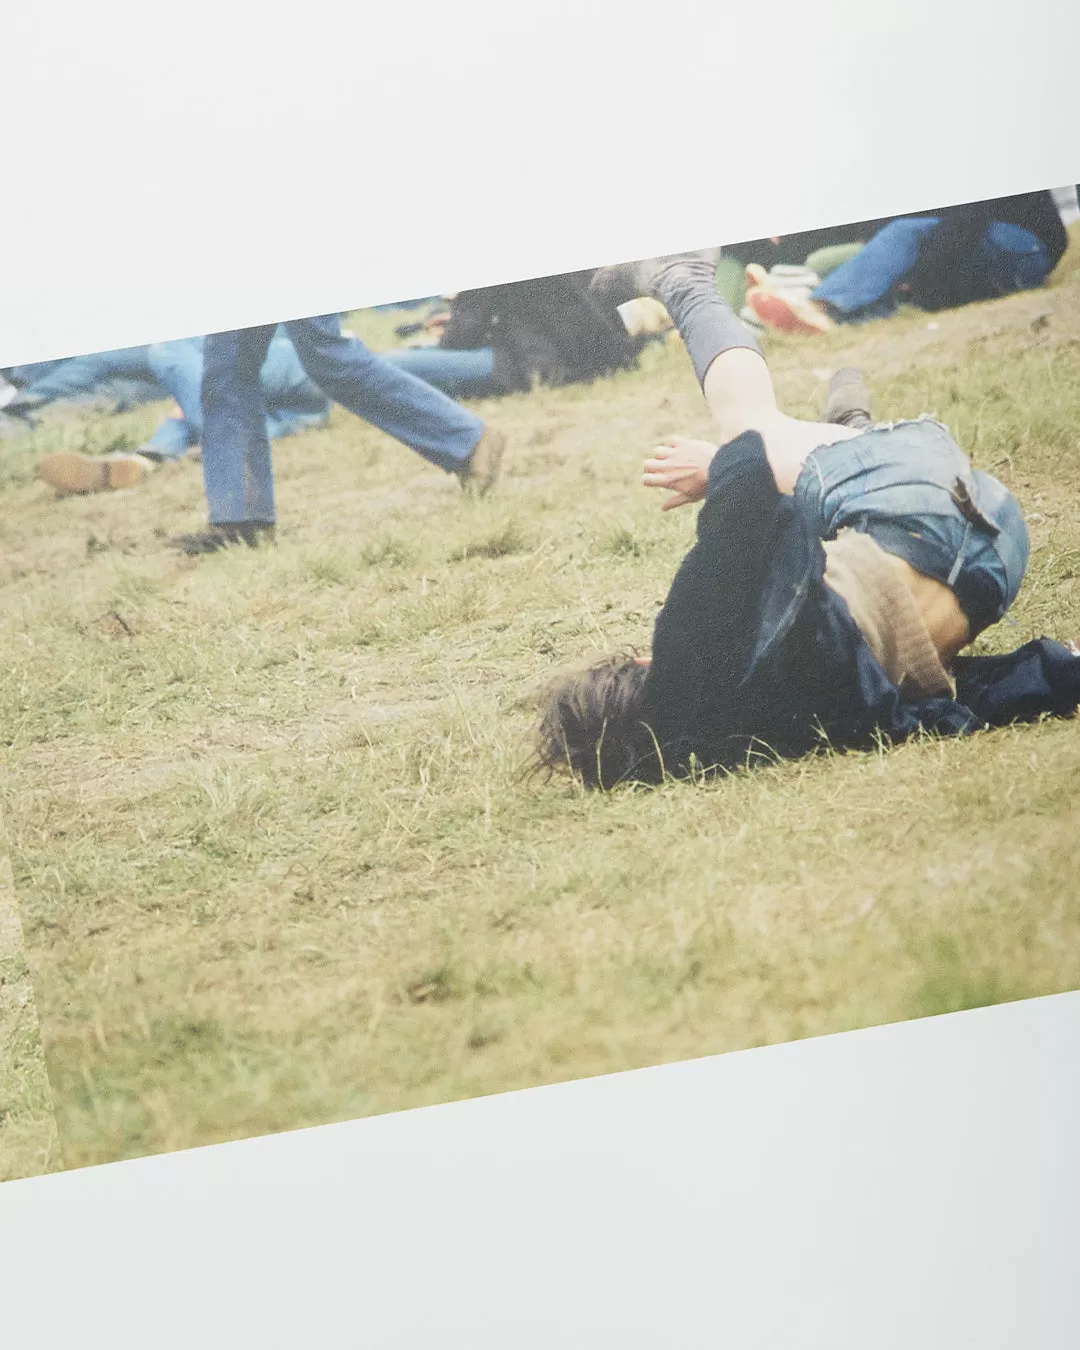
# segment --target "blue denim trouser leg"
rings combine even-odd
[[[383,360],[356,338],[342,334],[339,315],[327,315],[289,322],[283,325],[308,375],[327,397],[405,444],[449,473],[463,466],[482,435],[485,426],[480,419],[425,382]]]
[[[430,384],[452,397],[485,397],[493,392],[492,380],[494,365],[494,354],[491,348],[465,349],[460,350],[429,347],[398,349],[380,354],[384,360]]]
[[[812,293],[812,299],[828,304],[842,316],[853,315],[879,304],[887,298],[894,288],[915,265],[924,239],[940,224],[937,216],[894,220],[880,229],[857,254],[832,272]]]
[[[60,362],[25,386],[23,392],[42,402],[50,402],[61,399],[82,398],[92,395],[101,385],[117,380],[144,383],[154,381],[148,358],[149,347],[139,346],[74,357]]]
[[[304,431],[325,426],[328,420],[327,411],[315,412],[305,412],[293,409],[273,409],[267,413],[267,434],[271,442],[296,435]]]
[[[203,340],[198,338],[152,345],[148,356],[155,377],[180,406],[182,419],[171,418],[160,424],[148,446],[166,458],[179,457],[203,439],[202,391],[203,367]],[[291,342],[281,334],[271,340],[260,374],[260,381],[268,410],[268,436],[271,441],[326,422],[329,407],[328,401],[306,375]]]
[[[275,327],[268,325],[209,335],[204,341],[202,467],[210,524],[252,522],[273,523],[275,519],[274,488],[270,448],[260,373]]]
[[[19,388],[23,388],[42,378],[62,364],[62,360],[56,359],[42,362],[18,365],[6,368],[2,372],[9,380]]]
[[[330,405],[327,398],[307,374],[290,339],[279,329],[271,340],[259,376],[267,405],[272,415],[287,410],[313,414],[328,414]]]
[[[5,366],[0,373],[5,375],[17,389],[26,389],[26,385],[32,385],[36,379],[41,379],[51,371],[64,364],[59,360],[36,360],[25,366]]]
[[[267,406],[267,433],[271,442],[327,423],[330,407],[329,400],[306,374],[291,340],[280,330],[271,340],[260,374],[264,400]]]
[[[868,533],[883,549],[902,558],[919,571],[950,586],[977,633],[1000,619],[1014,600],[1026,570],[1029,548],[1027,529],[1018,502],[1004,486],[990,475],[974,470],[945,428],[928,419],[872,428],[859,436],[817,449],[808,458],[794,488],[795,503],[822,539],[831,539],[845,527]]]
[[[381,360],[356,339],[342,335],[337,314],[293,321],[283,326],[306,373],[325,395],[408,445],[448,472],[465,463],[483,433],[484,422],[429,385]],[[211,523],[272,522],[275,518],[272,468],[263,393],[259,378],[275,329],[267,326],[207,337],[204,352],[203,409],[203,469]]]
[[[167,458],[177,458],[200,442],[202,427],[203,340],[195,338],[152,344],[148,350],[148,363],[155,377],[166,392],[174,398],[182,414],[181,419],[169,418],[159,426],[147,446]]]
[[[191,440],[189,424],[182,418],[168,418],[157,426],[145,449],[164,460],[181,459],[197,442]]]

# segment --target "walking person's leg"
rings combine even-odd
[[[271,416],[277,416],[286,411],[300,413],[306,416],[319,415],[325,420],[330,411],[330,401],[306,372],[291,341],[284,333],[279,331],[270,342],[260,374],[260,378],[265,402]]]
[[[203,339],[188,339],[154,345],[150,349],[150,363],[159,382],[175,399],[181,409],[182,419],[169,419],[157,429],[146,450],[152,458],[167,459],[179,457],[192,447],[201,444],[203,432],[202,390],[203,374]],[[270,343],[260,373],[260,382],[267,411],[267,436],[270,441],[325,423],[329,407],[328,401],[303,370],[292,344],[287,338],[275,336]]]
[[[356,338],[342,334],[338,315],[328,315],[293,321],[284,326],[307,373],[329,398],[409,446],[430,462],[460,477],[463,485],[484,493],[496,479],[502,452],[502,437],[485,426],[482,420],[427,383],[381,359]]]
[[[202,465],[210,526],[208,531],[176,538],[173,545],[190,554],[211,552],[236,541],[254,544],[272,532],[275,516],[273,475],[260,373],[275,326],[269,325],[208,335],[203,346],[202,410],[203,414]]]

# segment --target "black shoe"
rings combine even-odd
[[[596,298],[614,307],[646,295],[663,300],[661,292],[671,282],[703,282],[714,288],[716,284],[716,269],[720,256],[719,248],[657,257],[598,269],[590,281],[590,290]]]
[[[263,543],[273,543],[275,532],[274,524],[266,522],[238,522],[232,523],[213,524],[205,531],[172,537],[169,542],[170,546],[190,556],[199,556],[217,552],[225,548],[242,544],[254,548]]]
[[[830,382],[829,392],[823,415],[823,421],[834,424],[856,428],[862,428],[872,425],[870,391],[860,371],[854,368],[848,367],[837,371]]]

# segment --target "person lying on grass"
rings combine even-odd
[[[825,423],[801,421],[778,410],[771,377],[756,340],[715,290],[715,254],[677,255],[599,271],[594,281],[617,303],[648,293],[664,303],[683,339],[719,433],[719,446],[673,435],[645,461],[643,484],[669,491],[664,510],[702,501],[695,544],[681,565],[655,624],[651,660],[619,655],[556,682],[544,697],[537,762],[549,771],[568,770],[590,788],[743,765],[753,758],[795,757],[822,745],[859,749],[924,730],[953,734],[1048,713],[1065,715],[1080,704],[1080,662],[1074,649],[1041,638],[1004,657],[960,657],[976,636],[1001,619],[1017,595],[1028,561],[1029,537],[1018,502],[999,481],[974,469],[944,427],[927,417],[884,425],[872,425],[865,385],[850,369],[834,379]]]

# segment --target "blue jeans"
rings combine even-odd
[[[24,387],[43,377],[63,363],[60,359],[14,366],[4,369],[2,373],[8,377],[11,382],[20,388]]]
[[[871,317],[888,312],[895,304],[894,289],[915,266],[924,242],[940,223],[937,217],[897,219],[884,226],[856,255],[836,269],[812,292],[812,299],[826,303],[842,318]],[[1000,295],[1041,285],[1051,270],[1046,247],[1036,235],[1017,226],[1001,222],[991,222],[979,244],[979,263],[991,284],[990,289]]]
[[[201,441],[203,423],[201,393],[203,373],[203,338],[190,338],[93,354],[19,369],[34,376],[20,391],[42,402],[89,397],[104,387],[115,393],[132,386],[146,389],[145,399],[159,400],[164,392],[176,400],[183,416],[164,420],[148,443],[148,448],[164,458],[178,458]],[[267,433],[271,440],[325,422],[330,408],[326,399],[307,377],[291,343],[281,334],[272,339],[260,376],[267,407]]]
[[[997,479],[974,469],[946,430],[936,422],[924,419],[873,428],[854,438],[816,449],[809,457],[795,485],[794,500],[822,539],[832,539],[844,527],[866,532],[887,551],[906,560],[913,567],[951,587],[977,633],[999,620],[1014,600],[1025,573],[1029,551],[1028,532],[1017,500]]]
[[[142,346],[107,351],[31,366],[13,368],[23,392],[39,404],[62,399],[88,399],[104,394],[114,399],[120,408],[154,400],[161,396],[147,361],[147,348]]]
[[[155,379],[177,401],[182,417],[168,419],[157,428],[147,446],[165,458],[180,457],[203,439],[202,385],[204,368],[204,346],[202,338],[153,344],[148,350],[148,363]],[[292,343],[280,332],[271,339],[260,373],[260,382],[266,407],[267,438],[274,440],[326,422],[329,410],[328,401],[306,375]]]
[[[357,339],[342,334],[338,314],[291,321],[283,326],[308,376],[327,397],[409,446],[434,464],[451,473],[463,467],[484,431],[483,422],[433,387],[376,355]],[[272,466],[259,373],[274,331],[273,325],[214,334],[206,338],[202,395],[204,418],[202,460],[210,523],[274,522],[275,508]]]
[[[494,354],[491,348],[465,349],[460,350],[429,347],[399,349],[381,353],[383,359],[455,398],[488,396],[493,392],[492,380],[494,365]]]

